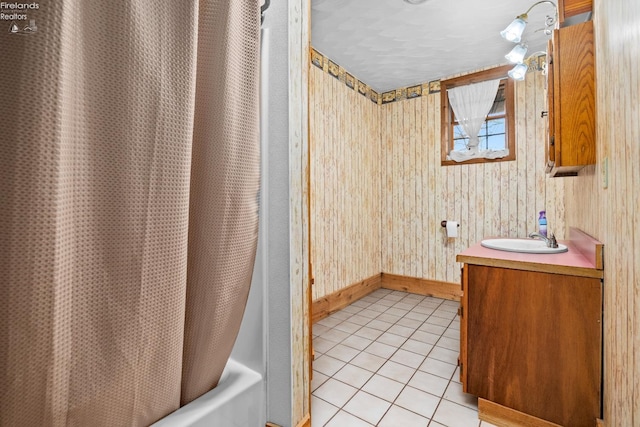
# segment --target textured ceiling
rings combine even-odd
[[[312,47],[332,60],[379,93],[390,90],[422,83],[489,66],[507,63],[503,56],[515,45],[502,39],[499,33],[518,15],[526,11],[535,2],[522,0],[427,0],[424,4],[413,5],[401,0],[311,0]],[[534,31],[544,27],[545,15],[554,13],[554,8],[548,4],[540,4],[529,13],[529,22],[522,38],[529,46],[528,54],[545,49],[548,37],[541,31]]]

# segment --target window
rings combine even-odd
[[[442,81],[441,86],[441,137],[442,141],[441,160],[441,165],[451,165],[471,163],[497,162],[515,160],[514,94],[514,81],[505,77],[511,66],[504,66]],[[453,150],[465,150],[468,139],[457,121],[453,110],[450,106],[447,90],[456,87],[500,78],[504,77],[500,82],[494,103],[479,133],[480,150],[492,149],[496,150],[509,149],[509,156],[495,159],[477,158],[459,162],[454,161],[447,158],[449,152]]]

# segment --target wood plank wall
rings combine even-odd
[[[640,152],[640,3],[635,0],[605,1],[595,0],[594,5],[597,93],[597,164],[580,171],[579,176],[568,181],[565,194],[567,224],[581,229],[605,243],[604,316],[604,424],[608,426],[631,426],[640,424],[640,294],[640,180],[639,176]],[[608,189],[603,189],[602,176],[604,158],[608,158],[609,172]]]
[[[454,258],[458,252],[488,236],[522,237],[537,229],[538,211],[546,207],[549,227],[561,240],[565,235],[564,185],[570,178],[548,178],[544,172],[544,123],[539,113],[547,107],[542,73],[529,73],[525,81],[516,83],[516,130],[517,160],[509,162],[440,167],[440,93],[433,94],[378,106],[312,64],[310,71],[311,216],[311,255],[315,280],[313,299],[318,299],[380,272],[446,282],[460,282],[460,267]],[[446,219],[461,222],[458,239],[447,239],[439,222]]]
[[[380,200],[380,148],[379,106],[320,69],[310,65],[310,108],[309,112],[311,169],[311,259],[315,282],[312,291],[314,300],[375,275],[381,273]]]
[[[381,133],[383,147],[382,210],[382,272],[448,282],[460,282],[460,265],[454,261],[456,254],[487,236],[525,237],[529,232],[537,230],[538,211],[546,208],[549,227],[561,239],[565,234],[564,211],[562,195],[564,181],[546,177],[544,171],[544,123],[539,114],[545,109],[544,77],[540,72],[527,74],[526,81],[516,83],[516,161],[440,167],[440,93],[383,105]],[[449,240],[440,224],[442,220],[454,220],[461,224],[458,238]]]

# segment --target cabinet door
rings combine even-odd
[[[547,113],[546,128],[547,126],[545,151],[546,155],[546,171],[547,173],[551,172],[555,164],[555,148],[554,144],[555,136],[555,130],[554,121],[555,117],[554,110],[554,74],[553,51],[553,44],[551,40],[548,42],[547,53],[547,73],[546,80],[547,102]]]
[[[465,290],[467,302],[466,317],[466,388],[469,393],[518,411],[565,426],[593,426],[594,420],[600,416],[601,360],[601,283],[599,279],[471,265],[467,265],[468,279]]]
[[[553,108],[554,120],[553,124],[555,155],[555,171],[559,174],[576,173],[581,167],[596,163],[595,140],[595,79],[593,29],[593,21],[553,30]]]
[[[463,386],[463,391],[467,393],[467,299],[468,295],[466,291],[468,284],[468,269],[465,265],[462,270],[461,278],[461,285],[462,293],[460,311],[460,354],[459,358],[460,380]]]

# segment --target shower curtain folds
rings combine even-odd
[[[4,125],[0,137],[0,246],[0,426],[143,426],[159,419],[216,386],[237,335],[248,293],[257,239],[257,195],[259,182],[258,77],[260,11],[256,1],[232,0],[161,2],[130,0],[119,2],[87,2],[79,0],[40,3],[40,8],[29,12],[37,23],[37,31],[29,34],[0,33],[0,76],[4,84],[0,104]]]

